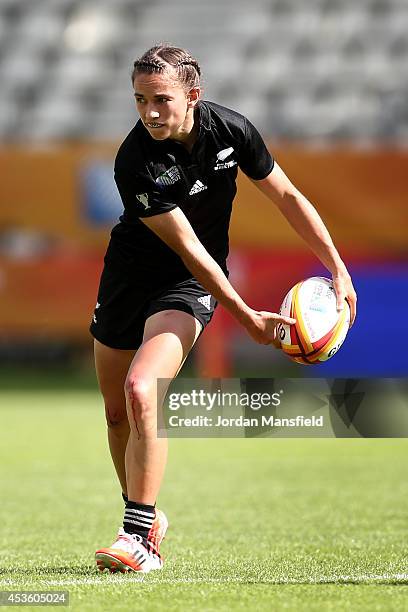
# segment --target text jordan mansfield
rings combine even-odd
[[[224,417],[220,415],[214,418],[209,416],[199,415],[188,418],[179,416],[174,414],[169,417],[168,422],[170,427],[270,427],[323,427],[324,423],[323,419],[323,415],[307,418],[302,415],[290,418],[279,418],[272,415],[262,415],[258,417],[245,417],[241,415],[237,417]]]

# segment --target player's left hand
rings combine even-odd
[[[343,271],[332,275],[333,281],[337,299],[337,309],[339,312],[343,310],[344,306],[344,301],[347,300],[350,308],[350,328],[354,323],[356,316],[356,312],[357,296],[353,286],[351,278],[347,271]]]

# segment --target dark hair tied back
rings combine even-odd
[[[164,64],[154,60],[146,61],[148,60],[136,60],[134,63],[134,68],[150,68],[153,70],[159,70],[157,71],[164,70],[165,66]]]
[[[190,60],[180,60],[177,64],[178,67],[186,65],[190,65],[194,67],[200,77],[201,75],[201,71],[199,66],[196,60],[192,59]]]
[[[163,73],[170,72],[175,70],[178,79],[184,88],[188,91],[194,87],[199,87],[200,83],[201,69],[196,59],[194,58],[184,49],[166,44],[161,44],[153,47],[144,53],[141,58],[134,62],[132,74],[132,84],[137,74],[142,73]]]

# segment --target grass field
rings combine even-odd
[[[121,521],[123,507],[108,453],[100,398],[93,391],[9,391],[0,392],[1,528],[0,588],[4,590],[69,590],[72,610],[241,610],[252,608],[258,610],[408,610],[407,501],[408,494],[407,469],[408,440],[255,440],[172,440],[168,470],[159,503],[169,517],[170,527],[163,549],[166,560],[164,571],[142,576],[98,574],[93,562],[94,549],[110,544]]]

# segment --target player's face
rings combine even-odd
[[[135,77],[134,86],[135,96],[137,109],[144,125],[152,137],[157,140],[163,140],[169,138],[182,141],[191,132],[194,122],[192,109],[198,100],[199,90],[193,90],[187,93],[180,83],[171,79],[167,75],[155,74],[140,74]]]

